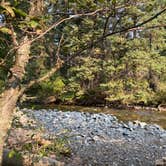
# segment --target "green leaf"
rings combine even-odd
[[[14,8],[14,10],[13,8],[14,12],[20,16],[25,17],[27,16],[27,12],[26,14],[23,10]]]
[[[32,28],[36,28],[39,24],[39,23],[33,20],[28,23]]]
[[[0,32],[8,34],[12,34],[12,32],[9,28],[3,27],[1,29],[0,27]]]
[[[15,17],[15,14],[13,8],[8,4],[10,3],[1,3],[1,7],[5,9],[12,17]]]
[[[13,158],[16,154],[17,153],[13,150],[11,150],[8,155],[9,158]]]

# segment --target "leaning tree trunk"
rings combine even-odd
[[[21,95],[20,82],[22,79],[24,75],[25,71],[25,67],[29,59],[30,47],[30,42],[28,42],[28,38],[24,36],[24,40],[20,43],[20,46],[17,51],[16,56],[16,60],[14,65],[11,69],[13,75],[12,76],[7,83],[7,87],[5,91],[1,94],[0,99],[0,165],[2,165],[2,161],[3,147],[6,137],[9,127],[10,129],[12,119],[16,104],[18,100],[20,95]]]

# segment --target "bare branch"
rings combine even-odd
[[[21,94],[22,94],[28,89],[34,85],[34,84],[39,83],[51,77],[56,71],[60,69],[63,63],[63,62],[60,58],[59,56],[61,45],[63,38],[63,33],[59,42],[56,54],[57,58],[57,61],[55,67],[54,67],[43,76],[38,79],[30,81],[26,86],[21,89]]]
[[[121,30],[106,34],[107,35],[103,36],[105,38],[112,35],[123,32],[131,30],[131,29],[140,27],[146,24],[155,19],[166,11],[166,6],[164,9],[157,13],[153,16],[146,20],[136,25],[134,25],[130,27],[125,28]],[[101,40],[100,38],[99,40]]]
[[[166,24],[162,24],[160,25],[155,25],[147,27],[138,27],[130,29],[127,31],[140,30],[145,30],[159,28],[166,27]]]

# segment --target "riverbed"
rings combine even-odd
[[[45,128],[46,132],[46,137],[55,136],[64,137],[69,139],[71,150],[72,148],[72,156],[71,156],[65,160],[65,165],[70,166],[78,166],[76,165],[85,166],[151,166],[155,165],[156,160],[160,159],[166,156],[166,131],[160,126],[154,123],[156,118],[155,112],[146,112],[142,111],[138,112],[126,111],[126,112],[115,110],[106,109],[102,108],[102,114],[100,108],[74,107],[58,106],[56,108],[42,109],[35,110],[29,109],[22,109],[27,115],[32,117]],[[157,119],[162,119],[162,115],[161,117]]]

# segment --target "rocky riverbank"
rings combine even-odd
[[[79,112],[64,112],[56,110],[36,110],[22,109],[23,113],[25,113],[31,118],[36,120],[39,124],[45,128],[45,138],[58,137],[64,138],[69,140],[69,144],[72,150],[72,154],[68,157],[63,158],[63,162],[64,162],[66,166],[132,166],[151,166],[155,165],[156,160],[166,156],[166,131],[159,126],[154,124],[154,125],[147,124],[143,122],[137,121],[125,123],[119,121],[116,117],[112,115],[108,115],[100,113],[99,114]]]

